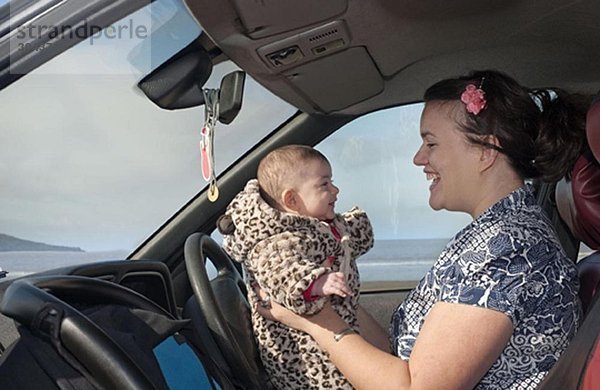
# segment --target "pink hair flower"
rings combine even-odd
[[[465,91],[461,95],[461,100],[466,106],[466,110],[474,115],[478,115],[481,110],[485,108],[486,104],[485,96],[485,92],[481,88],[477,88],[474,84],[470,84],[466,86]]]

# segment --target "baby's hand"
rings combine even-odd
[[[352,293],[347,285],[344,274],[343,272],[331,272],[321,276],[315,280],[311,293],[318,296],[334,295],[334,294],[344,298]]]

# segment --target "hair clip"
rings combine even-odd
[[[481,88],[484,78],[482,78],[479,89],[473,84],[468,84],[465,89],[465,90],[461,95],[461,100],[466,106],[466,110],[474,115],[478,115],[481,110],[485,108],[486,104],[485,93]]]

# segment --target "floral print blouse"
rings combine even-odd
[[[527,185],[518,189],[499,201],[462,230],[449,242],[431,269],[393,314],[391,324],[392,350],[400,357],[408,361],[417,336],[429,311],[437,301],[472,305],[496,310],[506,314],[513,323],[513,335],[499,358],[481,380],[476,389],[529,389],[537,386],[560,356],[577,330],[582,310],[578,297],[578,279],[574,263],[566,257],[549,222],[536,202],[531,187]]]

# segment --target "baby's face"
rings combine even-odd
[[[334,218],[335,214],[335,203],[340,189],[333,184],[331,167],[327,162],[316,159],[305,163],[303,168],[297,171],[295,180],[296,184],[296,192],[299,198],[301,204],[297,211],[300,215],[304,215],[316,218],[320,220],[329,220]]]

